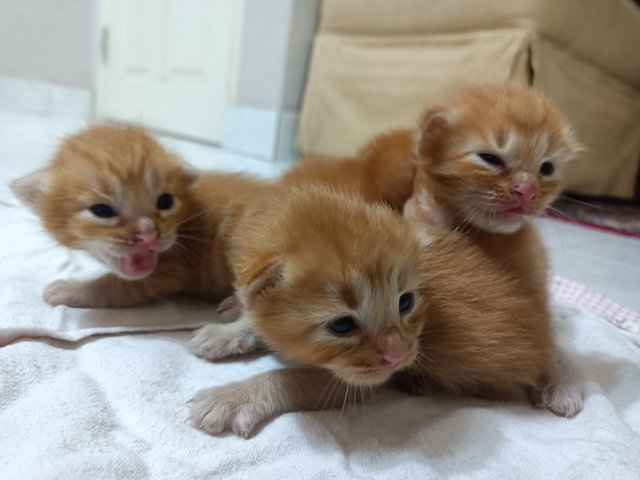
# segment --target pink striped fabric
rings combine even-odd
[[[625,307],[588,288],[583,284],[561,277],[557,276],[553,278],[550,288],[552,298],[559,303],[576,305],[584,308],[594,313],[620,328],[633,333],[640,334],[640,312]]]

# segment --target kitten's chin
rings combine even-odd
[[[510,234],[514,233],[521,229],[525,224],[527,220],[527,216],[521,212],[506,210],[508,211],[494,212],[488,213],[480,218],[475,218],[470,222],[477,228],[491,233]]]
[[[334,371],[335,375],[346,383],[354,386],[371,387],[382,385],[389,380],[395,371],[388,370],[388,371],[372,374],[369,373],[365,374],[359,374],[355,372]]]
[[[510,234],[514,233],[523,227],[526,221],[526,216],[521,213],[508,212],[501,212],[496,215],[492,224],[492,231],[496,233]]]

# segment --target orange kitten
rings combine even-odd
[[[549,409],[560,416],[572,416],[582,409],[581,392],[565,392],[555,381],[552,365],[555,351],[550,320],[547,310],[539,308],[540,299],[529,294],[515,279],[493,263],[490,257],[467,237],[459,233],[432,229],[422,231],[433,240],[423,249],[420,259],[423,268],[424,294],[427,299],[427,320],[421,336],[421,360],[398,376],[408,388],[417,392],[440,390],[453,393],[466,393],[486,398],[509,399],[521,399],[526,396],[535,406]]]
[[[390,209],[380,205],[372,206],[359,199],[321,188],[308,187],[303,189],[293,189],[283,198],[274,200],[238,227],[230,257],[238,294],[244,308],[244,315],[234,323],[205,326],[193,339],[200,351],[209,351],[208,358],[236,353],[230,347],[254,346],[253,331],[282,358],[297,361],[320,368],[285,369],[274,373],[276,383],[268,388],[279,389],[279,376],[299,378],[301,385],[283,386],[281,401],[290,402],[298,393],[307,400],[311,409],[330,379],[336,378],[336,387],[350,383],[361,385],[377,385],[388,381],[393,373],[412,364],[417,358],[419,336],[425,316],[418,259],[420,248],[418,237],[404,220]],[[197,426],[212,433],[218,433],[232,426],[228,422],[243,423],[243,418],[232,418],[233,411],[212,409],[223,400],[217,397],[219,390],[202,391],[192,405],[192,417]],[[237,433],[247,435],[258,421],[252,413],[247,420],[251,425],[233,427]],[[268,410],[258,416],[274,414],[269,400]],[[255,401],[264,393],[257,390]],[[240,398],[229,398],[234,403]]]
[[[413,198],[407,207],[428,222],[463,231],[473,238],[482,249],[516,277],[534,293],[546,298],[547,266],[545,250],[531,220],[544,212],[561,190],[561,178],[565,165],[576,156],[579,148],[568,125],[550,101],[532,89],[516,84],[496,84],[462,88],[445,105],[429,109],[423,117],[416,135],[416,152],[418,165]]]
[[[349,399],[362,398],[400,372],[402,381],[414,390],[435,389],[502,399],[527,398],[537,406],[545,407],[561,415],[574,415],[582,406],[579,398],[558,396],[550,384],[552,340],[548,317],[536,309],[538,301],[525,293],[510,276],[504,274],[468,239],[456,232],[413,230],[410,223],[381,205],[369,204],[362,199],[316,187],[306,187],[271,205],[239,227],[230,258],[245,315],[235,323],[205,327],[203,334],[195,336],[221,357],[255,346],[254,332],[282,358],[305,363],[310,367],[288,368],[253,377],[247,380],[199,392],[191,403],[191,421],[197,427],[215,435],[228,430],[247,437],[261,421],[281,412],[336,407]]]
[[[547,270],[544,249],[530,220],[544,211],[560,192],[562,173],[567,162],[576,156],[579,148],[567,124],[552,103],[535,90],[513,83],[500,83],[470,86],[459,89],[441,106],[428,109],[416,130],[395,131],[376,137],[353,159],[331,159],[311,157],[292,169],[283,179],[290,183],[322,183],[356,192],[373,201],[381,200],[399,208],[411,195],[409,184],[413,183],[413,196],[410,208],[427,223],[463,231],[470,236],[498,262],[503,264],[528,287],[541,291],[545,289]]]
[[[334,361],[344,377],[348,377],[347,370],[357,368],[352,365],[338,366],[339,359],[330,359],[335,339],[327,327],[333,322],[346,324],[361,305],[367,309],[359,312],[380,334],[364,353],[381,357],[373,360],[372,375],[389,376],[393,369],[383,365],[378,372],[376,368],[386,354],[395,368],[396,363],[409,364],[415,354],[410,337],[398,336],[391,327],[404,316],[393,310],[404,293],[413,298],[418,287],[416,279],[418,269],[415,260],[419,252],[418,239],[400,217],[387,208],[369,206],[361,200],[320,188],[308,187],[304,189],[292,189],[284,199],[276,198],[263,204],[263,209],[245,217],[231,240],[230,262],[234,274],[237,293],[245,314],[233,323],[208,325],[196,332],[191,345],[196,354],[211,360],[249,351],[256,346],[254,330],[267,345],[273,345],[277,336],[277,353],[281,356],[312,364]],[[272,330],[277,323],[290,324],[285,330]],[[413,316],[419,302],[417,296],[411,306]],[[420,325],[411,331],[414,338]],[[401,352],[407,358],[396,359]],[[346,346],[347,339],[340,342]]]
[[[48,286],[43,296],[50,305],[66,305],[74,307],[121,307],[143,304],[181,291],[219,300],[230,294],[232,281],[226,259],[228,239],[236,224],[250,204],[275,188],[267,183],[234,174],[195,174],[180,159],[166,151],[140,128],[117,126],[95,126],[66,139],[48,166],[11,183],[12,191],[39,216],[46,230],[61,244],[69,248],[87,251],[113,272],[91,281],[58,280]]]

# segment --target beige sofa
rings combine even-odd
[[[351,155],[375,133],[394,128],[412,127],[423,107],[439,100],[457,85],[466,82],[514,79],[533,85],[547,93],[566,113],[588,151],[573,164],[567,177],[567,190],[580,194],[632,198],[636,187],[640,154],[640,8],[630,0],[325,0],[322,7],[320,26],[315,41],[298,132],[298,147],[303,153]]]

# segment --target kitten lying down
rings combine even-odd
[[[582,409],[581,392],[561,388],[552,377],[553,340],[548,313],[539,309],[539,301],[523,290],[515,279],[505,274],[464,235],[446,230],[417,228],[387,207],[323,188],[307,186],[269,203],[239,224],[230,259],[244,313],[236,323],[211,325],[203,337],[214,358],[255,349],[255,332],[269,348],[285,359],[304,363],[309,366],[277,370],[234,383],[199,392],[190,404],[190,421],[198,428],[214,435],[229,431],[249,437],[263,420],[287,411],[329,409],[368,396],[376,388],[393,379],[414,392],[443,391],[476,395],[485,398],[514,400],[527,398],[535,407],[546,408],[561,416],[573,416]]]
[[[141,129],[122,126],[94,126],[66,139],[51,162],[44,168],[11,183],[11,187],[16,196],[39,216],[46,230],[61,244],[69,248],[87,251],[113,272],[91,281],[58,280],[49,285],[44,292],[45,300],[52,305],[65,305],[73,307],[122,307],[144,304],[175,293],[185,292],[220,301],[232,292],[232,277],[226,258],[230,236],[244,214],[277,189],[274,185],[241,175],[212,173],[196,174],[175,156],[169,153]]]

